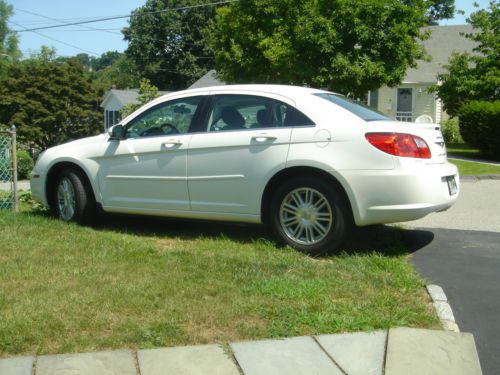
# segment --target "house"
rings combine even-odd
[[[444,67],[447,63],[453,52],[471,52],[477,43],[465,37],[464,34],[472,32],[472,25],[455,25],[451,26],[429,26],[432,33],[430,38],[422,43],[431,57],[431,62],[419,61],[417,67],[408,70],[402,83],[396,87],[383,87],[368,94],[368,104],[374,108],[398,120],[409,122],[414,121],[439,123],[449,117],[443,111],[441,102],[436,93],[428,93],[429,87],[438,83],[437,74],[445,71]]]
[[[113,88],[106,93],[100,106],[104,109],[104,131],[121,120],[121,116],[120,111],[124,105],[129,104],[139,104],[138,97],[138,89],[120,90]]]
[[[465,37],[463,34],[472,33],[472,25],[455,25],[451,26],[429,26],[432,33],[430,38],[422,43],[431,57],[431,61],[419,61],[417,67],[408,70],[402,83],[396,87],[381,87],[380,89],[369,92],[366,99],[367,104],[383,113],[404,122],[426,122],[439,123],[449,117],[443,111],[441,102],[437,95],[428,91],[430,87],[438,83],[437,75],[445,71],[444,66],[453,52],[472,52],[477,43]],[[104,128],[106,129],[120,120],[120,109],[126,104],[137,103],[138,90],[121,90],[111,89],[105,96],[101,105],[104,109]],[[225,85],[225,83],[217,79],[215,70],[211,70],[188,88],[199,88],[213,86]]]
[[[104,111],[104,131],[121,120],[121,115],[120,111],[124,105],[129,104],[139,104],[138,95],[139,97],[139,89],[134,89],[120,90],[115,88],[111,88],[104,96],[103,100],[100,105]],[[158,91],[159,96],[163,95],[167,93],[166,91]]]

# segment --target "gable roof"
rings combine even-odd
[[[118,106],[122,107],[127,104],[141,104],[138,100],[139,93],[139,89],[126,89],[128,90],[110,89],[104,96],[103,100],[100,105],[103,108],[105,108],[109,102],[113,101],[115,105],[118,104]],[[158,97],[168,93],[167,91],[158,91]]]
[[[431,62],[419,61],[417,67],[408,70],[403,82],[407,83],[426,82],[437,82],[437,74],[444,71],[443,65],[446,65],[453,52],[467,52],[472,53],[473,48],[478,44],[472,40],[467,38],[462,34],[472,33],[473,29],[471,25],[452,25],[448,26],[430,26],[429,28],[432,32],[431,36],[428,40],[421,42],[428,54],[432,57]]]
[[[216,71],[214,70],[210,70],[203,76],[191,85],[188,89],[201,88],[206,87],[217,86],[221,86],[226,84],[225,82],[221,81],[216,78]]]

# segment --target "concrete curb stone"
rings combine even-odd
[[[383,373],[387,335],[387,331],[375,331],[373,332],[363,332],[325,335],[315,336],[316,340],[344,372],[350,375],[382,375]]]
[[[458,325],[456,323],[454,315],[443,289],[440,286],[431,284],[426,286],[428,292],[433,302],[433,305],[440,320],[442,326],[445,331],[460,332]]]
[[[386,360],[385,375],[427,375],[442,374],[467,375],[482,374],[481,368],[473,336],[469,333],[461,333],[410,328],[397,328],[389,330]]]
[[[240,375],[239,371],[236,365],[229,356],[224,351],[222,347],[218,345],[200,345],[198,346],[191,346],[164,348],[144,350],[139,350],[137,354],[140,373],[142,375],[161,375],[165,374],[186,375],[207,375],[211,374],[222,375]]]
[[[72,375],[76,374],[81,375],[95,375],[99,374],[114,375],[136,375],[136,370],[134,358],[132,352],[128,350],[119,350],[115,351],[88,353],[53,355],[46,355],[38,357],[36,365],[36,375]]]
[[[32,375],[32,370],[34,358],[26,356],[27,357],[16,357],[4,359],[0,360],[0,375]]]

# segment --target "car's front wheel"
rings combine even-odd
[[[85,181],[83,176],[75,170],[65,169],[58,176],[54,191],[53,206],[56,216],[65,221],[75,221],[81,223],[87,223],[94,217],[95,211],[95,205],[90,188],[85,185]]]
[[[274,234],[282,243],[287,244],[300,251],[313,255],[319,255],[332,252],[340,246],[351,227],[350,215],[344,198],[332,186],[317,178],[292,178],[279,187],[275,193],[271,202],[270,219],[271,228]]]

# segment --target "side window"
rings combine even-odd
[[[276,110],[277,112],[277,116],[282,119],[283,126],[287,127],[306,126],[314,126],[315,124],[311,119],[301,112],[294,107],[281,102],[277,102]]]
[[[201,96],[177,99],[163,103],[147,111],[131,121],[127,126],[126,134],[126,138],[134,138],[158,136],[162,136],[174,134],[183,134],[188,133],[190,126],[197,108],[202,98]]]
[[[301,112],[292,106],[270,98],[248,95],[216,95],[208,122],[207,132],[265,128],[280,127],[303,126],[315,126],[314,122]]]

